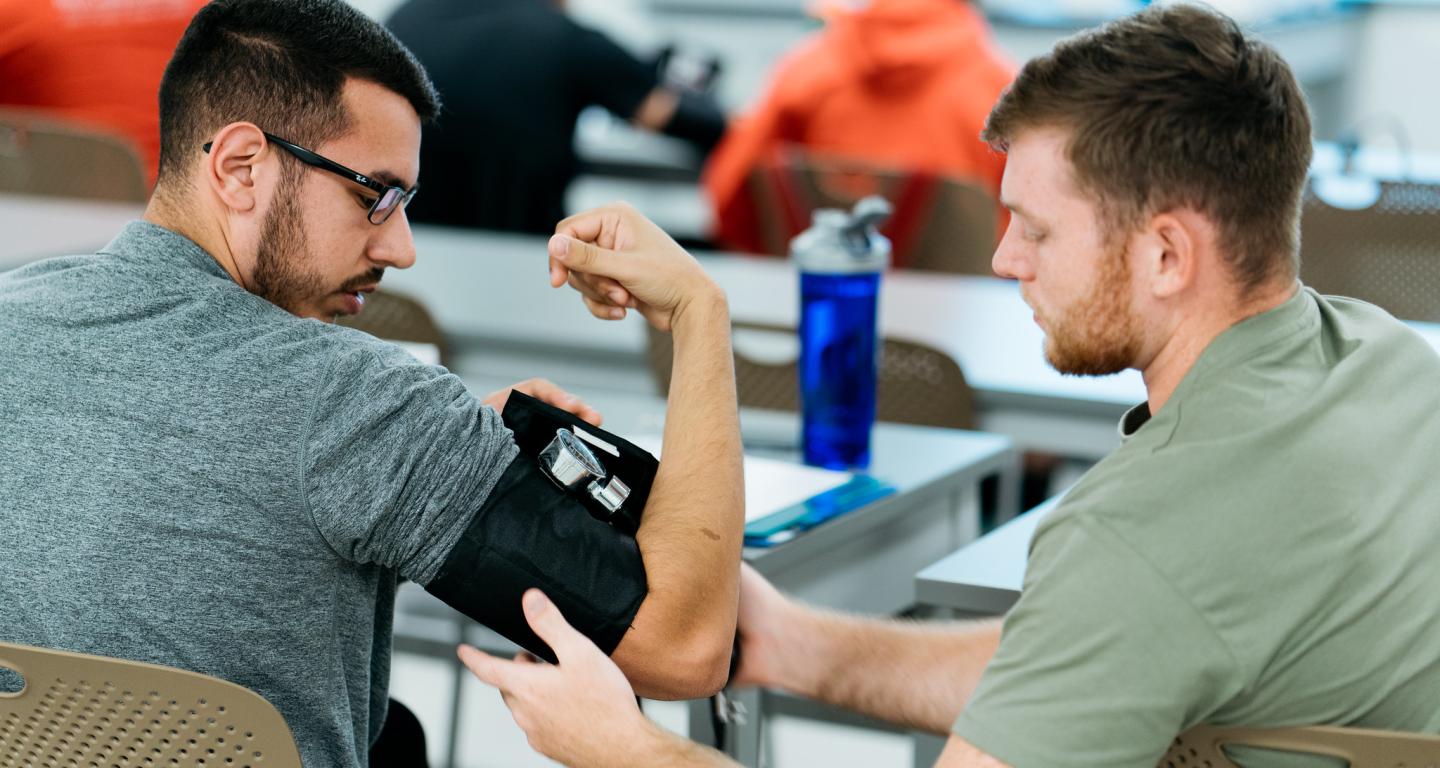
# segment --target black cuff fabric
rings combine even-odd
[[[727,120],[725,115],[710,97],[681,91],[675,112],[664,128],[664,133],[694,143],[703,153],[708,154],[721,139],[727,128]]]
[[[540,588],[559,608],[567,621],[609,655],[628,629],[647,592],[646,576],[636,540],[592,516],[579,502],[562,491],[540,472],[533,459],[521,454],[509,465],[426,591],[540,657],[555,662],[553,652],[530,629],[523,615],[521,597],[527,588]]]

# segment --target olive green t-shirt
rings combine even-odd
[[[1412,330],[1371,305],[1303,290],[1283,305],[1231,327],[1208,346],[1157,415],[1141,404],[1122,420],[1123,445],[1084,476],[1035,532],[1020,600],[1006,618],[1000,647],[953,732],[1015,767],[1112,766],[1153,767],[1176,735],[1198,723],[1263,727],[1333,724],[1440,733],[1440,396],[1440,356]],[[1296,765],[1251,750],[1246,766]]]

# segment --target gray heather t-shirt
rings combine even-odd
[[[1213,340],[1153,419],[1143,404],[1126,416],[1124,444],[1084,476],[1035,532],[1021,598],[1006,618],[999,649],[953,731],[1015,768],[1102,766],[1152,768],[1177,734],[1198,723],[1267,727],[1329,724],[1440,733],[1440,630],[1440,357],[1421,337],[1379,309],[1355,300],[1319,296],[1307,288],[1283,305],[1235,325]],[[1246,768],[1330,765],[1324,760],[1236,749]]]
[[[458,378],[359,332],[293,316],[239,287],[196,243],[160,227],[135,221],[99,254],[46,260],[0,276],[0,621],[0,640],[169,664],[225,678],[260,692],[284,713],[308,766],[363,766],[386,705],[394,595],[398,576],[428,584],[518,448],[496,414],[469,394]]]

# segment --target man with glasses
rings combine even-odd
[[[723,681],[734,635],[743,496],[727,310],[722,293],[690,258],[623,206],[575,217],[552,247],[552,284],[571,282],[601,318],[637,311],[675,336],[676,376],[670,393],[665,452],[636,538],[622,536],[551,486],[519,449],[497,413],[511,391],[475,398],[456,377],[365,334],[326,321],[359,311],[388,268],[407,268],[417,259],[404,207],[418,189],[421,124],[439,111],[437,95],[420,66],[390,34],[339,0],[217,0],[198,12],[168,66],[160,91],[160,181],[145,213],[97,254],[46,260],[0,276],[0,528],[0,640],[173,665],[225,678],[260,692],[285,715],[308,766],[359,766],[382,761],[369,754],[386,719],[394,593],[401,577],[425,586],[483,621],[499,606],[511,611],[526,586],[544,587],[647,696],[693,697],[714,691]],[[618,241],[647,248],[621,258],[567,265],[567,246]],[[546,382],[518,387],[596,423],[600,415]],[[624,290],[625,307],[601,306],[597,291]]]

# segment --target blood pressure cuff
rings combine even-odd
[[[647,593],[646,574],[634,536],[659,465],[653,456],[622,438],[589,425],[572,414],[512,390],[501,417],[521,450],[504,472],[427,590],[453,607],[537,655],[554,662],[553,652],[529,629],[521,607],[521,595],[530,587],[541,588],[560,609],[568,622],[608,654],[620,643]],[[567,491],[540,469],[540,453],[564,430],[582,433],[599,448],[595,458],[603,467],[606,479],[621,478],[630,492],[618,509],[607,509],[585,489]]]
[[[529,629],[520,602],[525,589],[540,588],[557,605],[567,621],[609,655],[626,633],[647,592],[646,574],[635,538],[592,516],[583,505],[540,472],[534,457],[522,450],[500,478],[431,583],[425,588],[444,602],[542,658],[555,662],[554,652]]]

